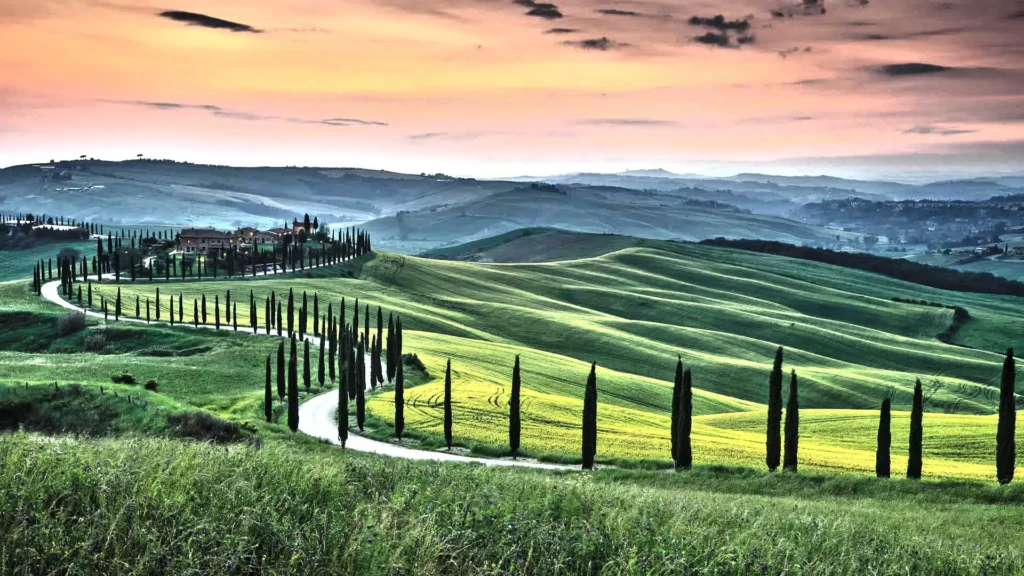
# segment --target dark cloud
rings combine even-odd
[[[605,37],[580,40],[578,41],[566,41],[562,44],[588,50],[606,51],[630,47],[629,43],[617,42]]]
[[[636,118],[591,118],[577,121],[575,124],[591,126],[633,126],[664,127],[677,126],[677,122],[667,120]]]
[[[702,44],[726,48],[733,48],[754,43],[756,39],[753,35],[746,34],[734,36],[726,32],[719,32],[709,31],[704,34],[692,38],[693,41]]]
[[[878,70],[881,74],[895,77],[925,75],[946,73],[954,70],[954,68],[938,65],[926,63],[916,63],[911,63],[893,64],[881,66]]]
[[[788,58],[789,56],[801,53],[808,53],[812,52],[812,47],[806,46],[802,48],[798,47],[793,47],[777,51],[778,56],[782,58]]]
[[[643,15],[638,12],[628,10],[614,9],[598,9],[594,11],[604,15],[620,16],[633,17],[638,17]]]
[[[475,131],[465,132],[450,132],[445,131],[441,132],[432,132],[412,134],[407,136],[407,139],[414,141],[419,141],[443,139],[456,141],[463,140],[474,140],[489,135],[499,133],[493,132],[479,132]]]
[[[514,4],[530,8],[525,15],[549,19],[559,19],[564,16],[555,4],[547,3],[539,3],[532,0],[513,0]]]
[[[564,28],[552,28],[544,32],[547,34],[570,34],[580,32],[580,29]]]
[[[263,33],[263,31],[248,25],[221,19],[202,14],[184,11],[171,10],[158,13],[158,16],[191,25],[214,29],[228,30],[232,32]]]
[[[898,40],[904,40],[958,34],[967,30],[961,27],[930,30],[915,31],[880,34],[876,33],[854,35],[853,40],[879,41]]]
[[[204,104],[190,104],[171,102],[149,101],[136,100],[132,101],[114,100],[99,100],[105,103],[127,105],[163,110],[196,110],[208,112],[218,117],[250,121],[278,121],[299,124],[310,124],[340,127],[359,126],[389,126],[385,122],[366,120],[354,118],[344,118],[310,119],[254,113],[229,109],[214,105]]]
[[[913,127],[902,132],[905,134],[930,135],[948,136],[952,135],[967,134],[977,132],[974,130],[947,128],[931,125],[916,125]]]
[[[750,28],[750,24],[747,19],[731,20],[726,20],[724,16],[720,14],[713,17],[707,17],[693,16],[689,19],[688,23],[693,26],[699,26],[711,28],[722,31],[734,30],[738,32],[745,32]]]

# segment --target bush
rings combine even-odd
[[[179,436],[218,443],[226,443],[235,442],[244,439],[240,426],[236,423],[225,421],[211,414],[203,412],[174,413],[168,417],[168,422],[174,429],[174,433]]]
[[[154,392],[158,392],[158,383],[154,380],[148,380],[144,386],[145,389]]]
[[[71,311],[59,318],[57,332],[60,337],[69,335],[85,329],[86,325],[86,318],[84,313],[77,311]]]
[[[414,369],[419,371],[425,375],[428,375],[427,369],[423,363],[414,352],[410,354],[403,354],[403,364],[406,366],[410,366]]]
[[[106,346],[106,336],[101,333],[90,333],[85,336],[84,343],[84,347],[87,352],[100,352],[104,350]]]
[[[133,385],[138,383],[132,374],[125,373],[121,375],[115,375],[111,377],[111,381],[114,383],[126,384]]]

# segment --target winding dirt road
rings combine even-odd
[[[572,466],[550,464],[529,460],[494,459],[464,456],[441,451],[416,450],[385,442],[370,439],[351,431],[346,442],[346,449],[412,460],[477,463],[492,466],[520,467],[555,470],[577,469]],[[338,406],[338,391],[336,389],[307,399],[299,408],[299,432],[340,445],[338,429],[334,416]],[[43,298],[66,309],[83,312],[88,316],[103,318],[104,314],[77,306],[64,299],[60,293],[60,281],[56,280],[43,284],[41,294]],[[116,321],[146,324],[146,320],[127,317],[123,315]],[[252,333],[251,328],[243,333],[256,337],[276,337],[276,334]],[[196,325],[185,323],[178,323],[174,326],[194,329]],[[230,325],[221,325],[221,330],[233,331]],[[198,327],[214,330],[215,326],[204,324]],[[162,321],[152,321],[148,324],[170,324]],[[114,322],[113,316],[107,318],[107,322]],[[368,372],[366,386],[370,389]],[[367,364],[371,358],[367,355]]]

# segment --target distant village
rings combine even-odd
[[[218,253],[233,249],[244,249],[263,244],[287,244],[295,242],[303,243],[320,230],[320,225],[316,217],[311,222],[307,215],[302,222],[294,218],[290,226],[262,230],[252,227],[241,227],[232,232],[225,232],[210,228],[183,228],[178,235],[178,251],[184,254],[205,254]]]

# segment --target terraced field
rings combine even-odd
[[[914,378],[921,377],[928,392],[925,441],[925,474],[991,478],[995,433],[994,408],[1002,354],[1010,344],[1024,349],[1024,320],[1019,299],[941,291],[872,274],[803,261],[696,245],[644,240],[592,258],[525,264],[490,264],[431,260],[381,253],[344,271],[320,270],[297,276],[161,284],[163,313],[168,313],[167,294],[183,296],[186,322],[191,322],[192,298],[232,292],[241,320],[248,321],[248,292],[254,291],[259,325],[263,327],[263,299],[275,290],[279,297],[290,289],[319,294],[322,312],[345,299],[349,318],[353,300],[402,315],[406,350],[420,355],[433,379],[407,392],[407,428],[432,436],[440,430],[443,361],[453,358],[456,440],[467,446],[493,451],[505,442],[508,384],[514,355],[521,354],[524,371],[523,447],[528,453],[554,460],[571,460],[577,452],[582,392],[590,360],[599,362],[599,461],[668,460],[668,412],[672,372],[677,356],[693,370],[696,390],[694,444],[698,461],[759,465],[763,458],[763,427],[768,373],[775,346],[786,347],[786,368],[798,371],[804,417],[801,432],[802,466],[820,469],[870,471],[874,461],[875,410],[886,393],[894,396],[894,472],[898,473],[906,440],[906,420]],[[952,310],[892,301],[893,297],[921,299],[966,307],[972,318],[954,335],[954,346],[934,338],[952,323]],[[384,427],[393,413],[390,391],[373,397],[368,412]],[[132,310],[134,296],[154,300],[154,286],[141,283],[121,288]],[[112,298],[116,287],[94,285],[94,293]],[[248,397],[258,403],[258,388]]]

